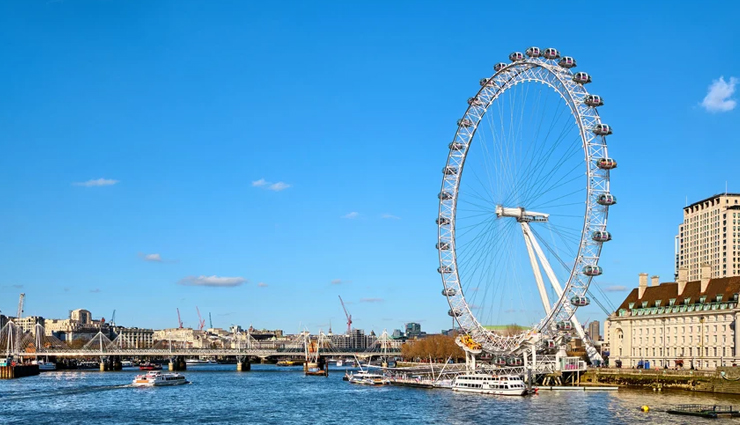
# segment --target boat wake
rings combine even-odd
[[[24,391],[24,395],[12,395],[0,394],[0,398],[4,401],[11,401],[33,399],[37,399],[41,396],[45,398],[52,397],[65,396],[99,392],[124,389],[134,387],[130,384],[124,384],[122,385],[85,386],[82,387],[68,388],[53,390]]]

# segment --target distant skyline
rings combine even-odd
[[[673,246],[684,205],[725,191],[740,192],[740,181],[730,159],[739,156],[737,86],[740,73],[736,3],[707,1],[699,9],[690,4],[652,5],[631,1],[610,5],[589,3],[587,8],[537,1],[524,4],[464,3],[281,3],[162,1],[150,3],[35,0],[0,4],[3,100],[0,104],[0,187],[4,200],[0,213],[0,312],[14,316],[20,291],[26,293],[25,314],[64,319],[72,309],[84,308],[107,320],[115,308],[118,324],[159,328],[177,327],[177,307],[186,326],[197,326],[196,305],[204,316],[211,312],[216,328],[236,324],[293,331],[343,330],[345,317],[337,295],[342,295],[356,328],[388,332],[414,321],[430,334],[452,326],[437,269],[436,234],[437,197],[448,144],[480,78],[490,76],[494,64],[532,45],[557,48],[578,60],[579,69],[594,75],[591,87],[607,102],[599,111],[614,129],[608,151],[620,163],[610,182],[619,203],[610,210],[608,227],[614,238],[602,251],[603,275],[593,281],[617,306],[644,272],[673,281]],[[580,321],[604,320],[604,313],[593,304],[578,311]]]

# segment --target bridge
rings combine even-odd
[[[325,363],[325,357],[354,357],[365,360],[373,357],[392,358],[401,355],[400,342],[393,340],[385,331],[370,346],[363,350],[354,350],[334,345],[329,337],[322,332],[316,335],[305,332],[284,340],[259,341],[247,332],[231,333],[222,337],[209,348],[201,348],[193,347],[192,341],[186,341],[170,339],[157,341],[150,347],[134,346],[120,336],[111,341],[104,333],[99,332],[81,348],[72,348],[66,343],[51,335],[47,335],[42,325],[38,324],[30,331],[24,331],[10,320],[0,331],[0,356],[17,359],[54,358],[86,358],[97,357],[101,359],[101,370],[108,370],[104,363],[124,358],[145,357],[170,359],[170,369],[175,370],[185,369],[184,359],[188,357],[236,357],[239,371],[247,365],[250,358],[303,358],[306,362]]]

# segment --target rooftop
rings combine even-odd
[[[700,200],[689,205],[684,207],[684,209],[688,209],[704,202],[706,202],[719,197],[740,197],[740,193],[719,193],[721,194],[716,194],[707,198]]]
[[[640,308],[643,301],[647,301],[649,307],[655,307],[655,301],[661,300],[661,306],[667,306],[670,299],[675,299],[675,305],[684,304],[684,300],[689,299],[688,303],[698,303],[701,296],[706,296],[706,302],[716,302],[717,295],[722,295],[722,302],[734,301],[734,294],[740,293],[740,276],[710,279],[705,293],[701,293],[701,280],[687,282],[683,292],[679,297],[678,292],[678,283],[674,282],[666,282],[656,286],[649,286],[646,288],[642,298],[638,298],[639,288],[634,288],[617,309],[629,309],[629,304],[634,302],[634,308]]]

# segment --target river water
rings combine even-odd
[[[190,367],[184,374],[192,384],[175,387],[135,388],[128,385],[139,371],[134,369],[117,372],[75,371],[44,372],[40,376],[0,381],[0,424],[287,424],[551,424],[632,424],[636,423],[689,424],[703,419],[670,415],[660,411],[673,404],[740,404],[740,397],[679,392],[661,393],[639,390],[621,390],[617,392],[545,391],[530,397],[506,397],[455,393],[449,390],[428,390],[388,386],[372,387],[354,385],[342,380],[343,370],[332,370],[329,377],[304,377],[300,367],[278,367],[271,365],[253,365],[252,371],[237,373],[234,365],[204,365]],[[646,404],[652,408],[649,413],[640,412],[639,407]]]

